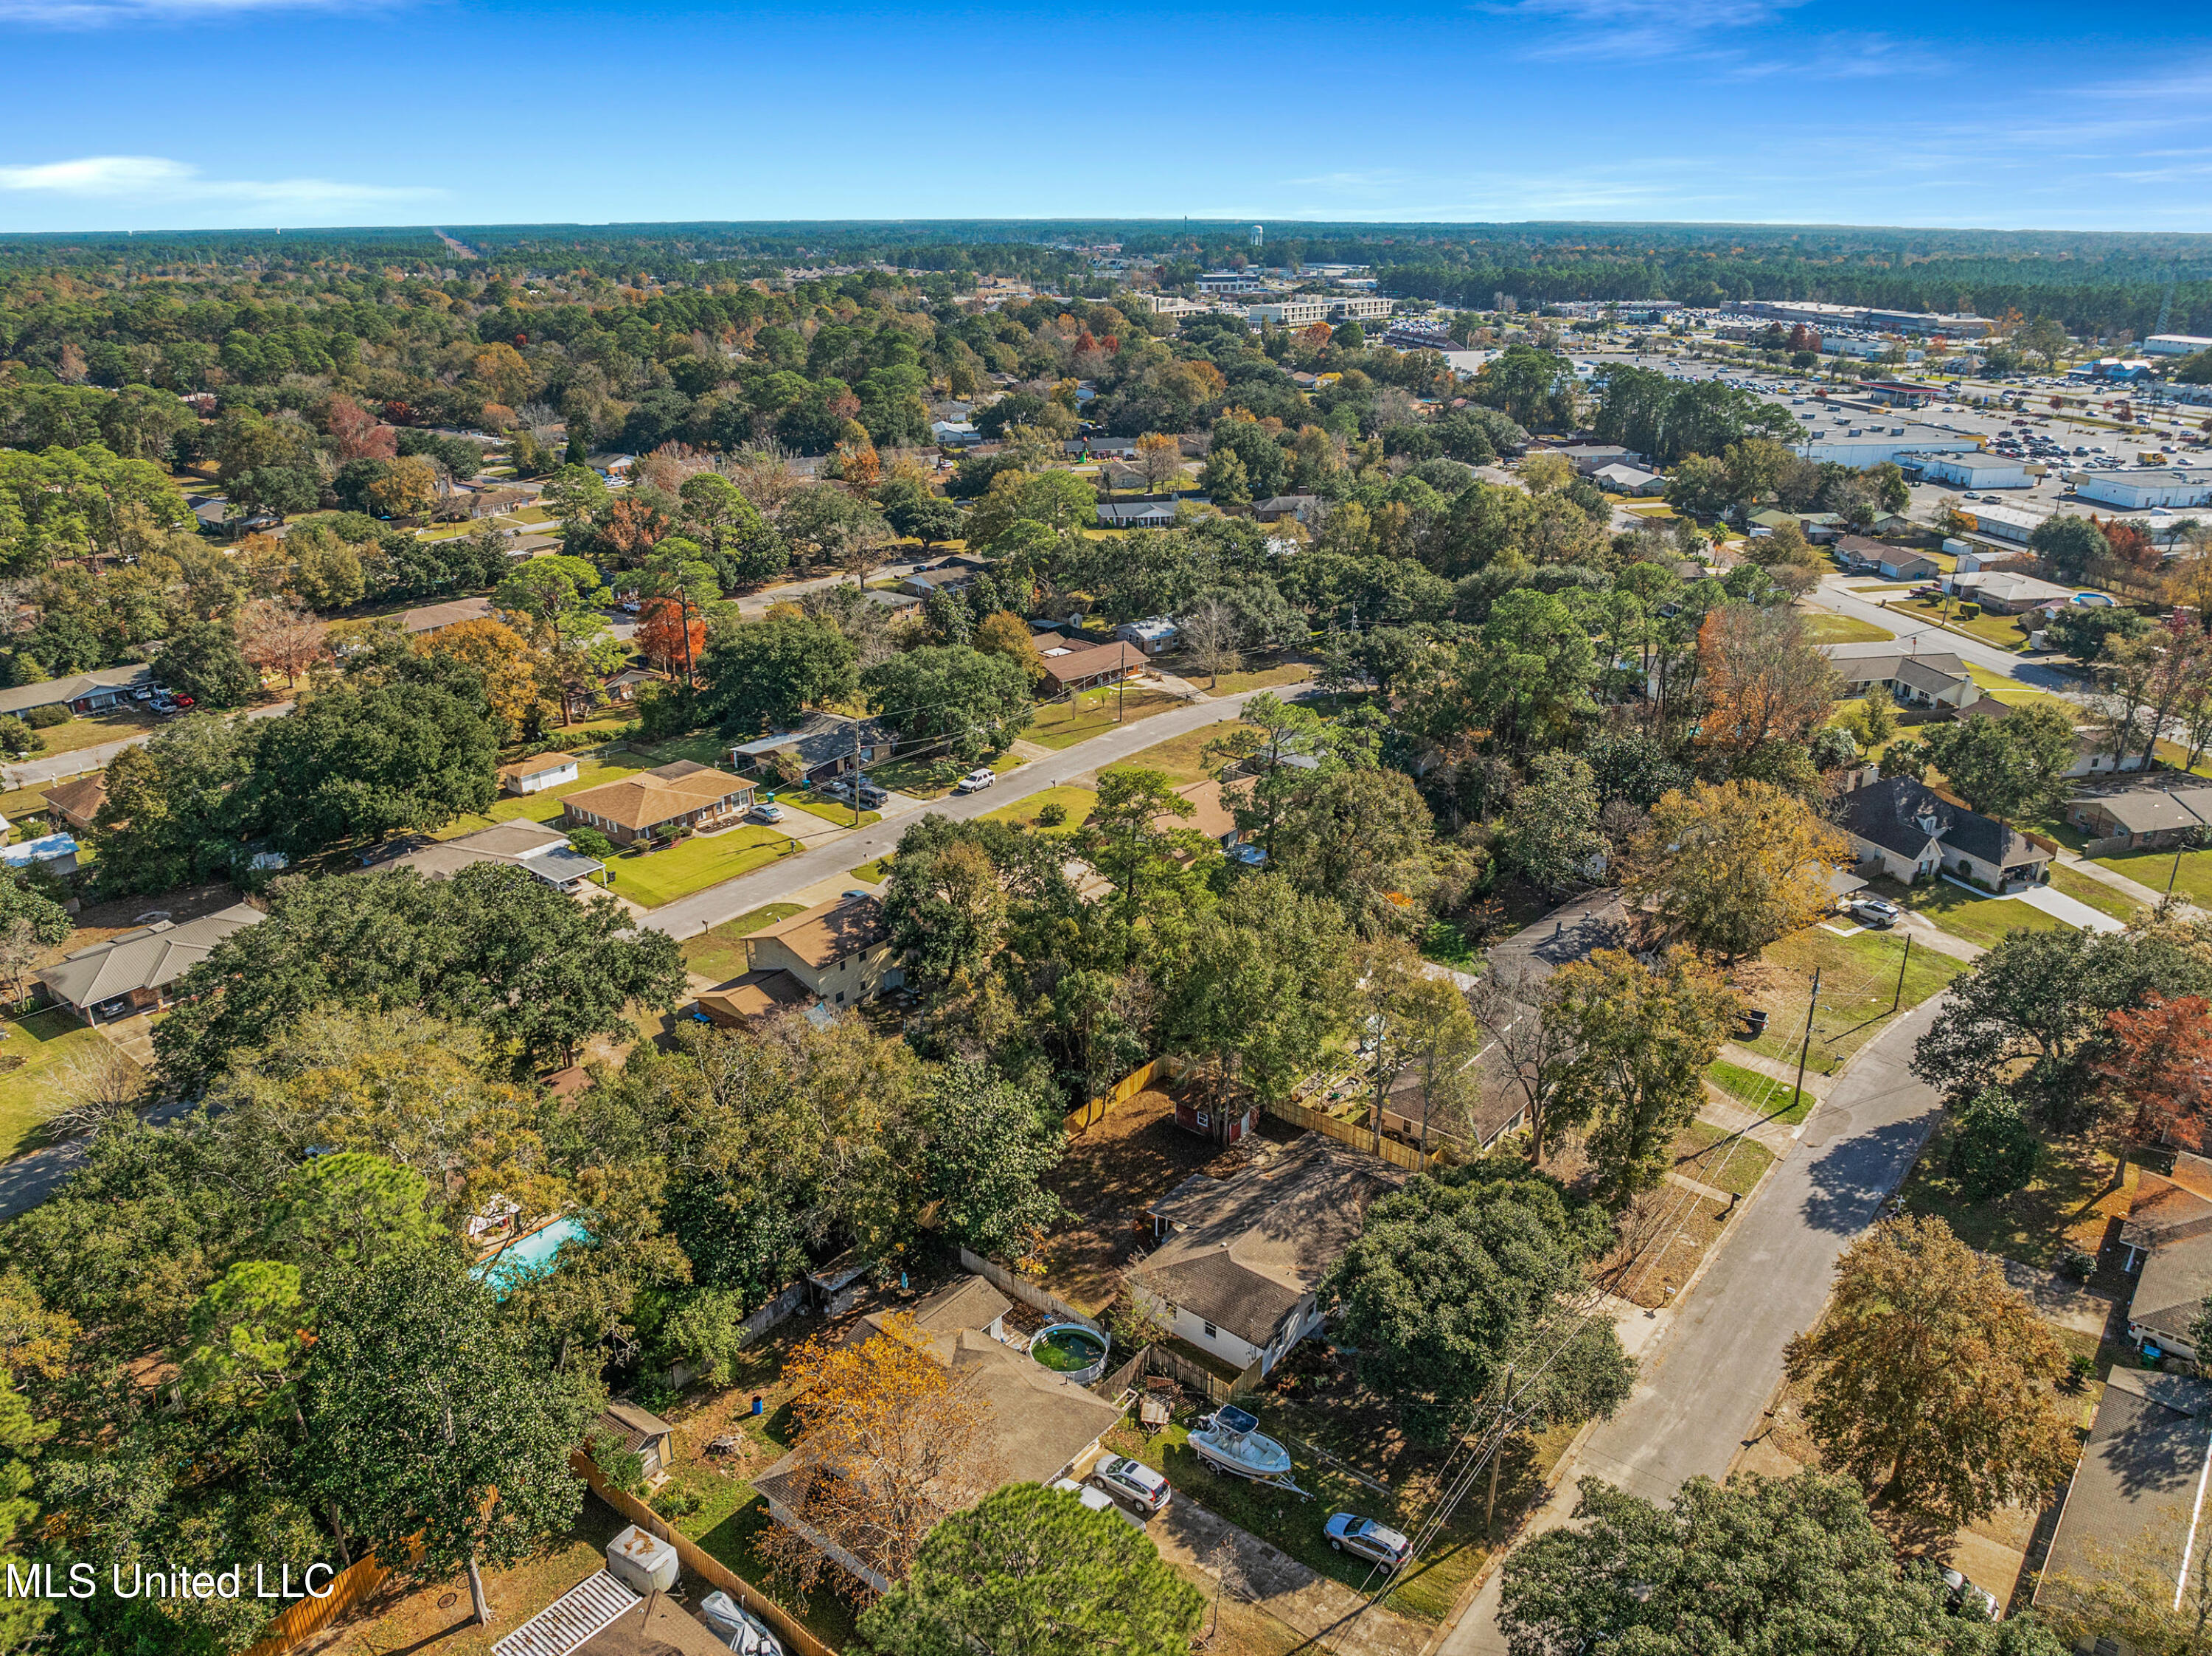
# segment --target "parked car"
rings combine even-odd
[[[1062,1477],[1049,1486],[1055,1490],[1074,1495],[1084,1507],[1091,1511],[1111,1513],[1133,1526],[1142,1529],[1144,1520],[1133,1514],[1103,1489],[1085,1487],[1069,1478]]]
[[[1103,1459],[1091,1471],[1092,1481],[1113,1495],[1133,1506],[1148,1515],[1162,1510],[1171,1498],[1172,1489],[1164,1475],[1133,1458],[1115,1456]]]
[[[174,705],[180,709],[189,709],[196,705],[196,699],[189,695],[179,695],[173,698]]]
[[[141,686],[131,691],[131,699],[137,701],[149,701],[155,696],[155,690],[149,686]]]
[[[864,779],[858,779],[854,785],[858,792],[860,803],[866,808],[877,809],[888,802],[888,792],[878,786]]]
[[[750,814],[755,820],[765,823],[772,823],[782,821],[786,814],[782,807],[772,803],[762,803],[755,805]]]
[[[954,792],[969,794],[990,786],[996,781],[995,773],[987,767],[978,767],[962,777],[955,785]]]
[[[1376,1521],[1340,1511],[1328,1518],[1324,1528],[1333,1550],[1347,1551],[1395,1569],[1409,1559],[1413,1545],[1407,1537]]]
[[[851,785],[842,778],[834,778],[814,786],[813,791],[819,796],[836,800],[844,801],[849,798]]]
[[[1994,1594],[1970,1581],[1954,1568],[1945,1567],[1939,1569],[1939,1576],[1948,1591],[1950,1608],[1954,1615],[1976,1615],[1990,1620],[1999,1619],[2000,1604]]]
[[[1896,925],[1903,919],[1904,912],[1899,905],[1878,897],[1855,896],[1845,900],[1843,905],[1844,912],[1864,925],[1876,929],[1887,929]]]

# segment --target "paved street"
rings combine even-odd
[[[1573,1507],[1575,1479],[1594,1475],[1660,1503],[1695,1475],[1721,1478],[1756,1424],[1781,1374],[1782,1353],[1790,1338],[1816,1321],[1827,1295],[1836,1261],[1845,1247],[1875,1219],[1885,1198],[1904,1177],[1936,1120],[1939,1101],[1905,1070],[1913,1044],[1936,1016],[1940,997],[1899,1019],[1861,1052],[1810,1119],[1796,1149],[1744,1209],[1656,1346],[1643,1354],[1643,1375],[1633,1396],[1613,1419],[1599,1426],[1562,1477],[1558,1496],[1528,1526],[1531,1535],[1565,1521]],[[1473,1656],[1506,1649],[1495,1625],[1499,1578],[1494,1572],[1465,1617],[1445,1636],[1439,1656]]]
[[[119,752],[150,741],[152,731],[115,741],[0,767],[0,778],[9,791],[38,787],[106,767]],[[279,716],[290,711],[293,704],[289,700],[251,710],[244,717],[256,719]]]
[[[682,939],[877,858],[895,846],[916,813],[908,812],[652,911],[644,923]],[[931,801],[923,809],[955,819],[974,818],[1120,760],[1172,737],[1210,724],[1234,719],[1254,691],[1201,701],[1144,719],[1025,764],[981,793]]]

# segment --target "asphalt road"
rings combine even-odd
[[[895,849],[905,829],[921,813],[908,811],[811,851],[804,852],[653,911],[641,923],[682,940],[833,876],[844,873]],[[1204,700],[1134,722],[1024,765],[991,788],[972,795],[952,795],[928,804],[926,810],[956,820],[979,816],[1204,725],[1234,719],[1254,691]]]
[[[1667,1330],[1644,1355],[1637,1391],[1613,1419],[1598,1426],[1561,1479],[1562,1498],[1546,1516],[1557,1520],[1572,1505],[1574,1480],[1592,1475],[1661,1504],[1694,1476],[1723,1478],[1737,1452],[1753,1436],[1781,1374],[1784,1350],[1791,1338],[1816,1322],[1828,1295],[1837,1260],[1848,1245],[1875,1219],[1886,1198],[1903,1180],[1940,1114],[1939,1097],[1906,1071],[1914,1042],[1937,1015],[1940,996],[1899,1019],[1866,1046],[1809,1119],[1797,1145],[1739,1215]],[[1495,1623],[1499,1577],[1494,1573],[1467,1614],[1445,1636],[1437,1656],[1491,1656],[1507,1648]]]
[[[96,770],[104,769],[119,752],[150,741],[150,732],[73,751],[0,767],[0,776],[9,791],[37,787]],[[290,711],[293,703],[289,701],[249,710],[244,716],[251,719],[276,717]]]

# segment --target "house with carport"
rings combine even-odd
[[[99,1024],[155,1010],[170,1003],[169,986],[228,937],[267,918],[264,912],[243,902],[181,925],[163,919],[75,951],[36,974],[47,998],[79,1014],[89,1023]]]

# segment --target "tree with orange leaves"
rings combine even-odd
[[[627,563],[638,561],[670,531],[668,521],[660,513],[641,500],[627,497],[616,501],[609,509],[599,529],[601,536],[618,557]]]
[[[1702,743],[1741,756],[1775,740],[1802,742],[1827,717],[1834,703],[1838,674],[1812,642],[1801,615],[1791,606],[1759,607],[1739,602],[1712,611],[1699,628],[1697,648],[1709,707],[1699,732]]]
[[[678,663],[691,663],[705,652],[708,628],[702,616],[690,612],[690,606],[672,597],[653,598],[645,605],[635,635],[635,644],[649,660],[666,671],[673,671]]]
[[[509,740],[528,727],[541,702],[544,664],[540,653],[519,633],[501,621],[487,617],[457,623],[423,635],[416,643],[417,651],[428,655],[456,657],[481,671],[487,704]]]
[[[2142,1007],[2110,1011],[2104,1022],[2110,1049],[2089,1066],[2100,1078],[2123,1137],[2118,1154],[2124,1169],[2130,1142],[2159,1142],[2173,1125],[2202,1118],[2212,1094],[2212,1005],[2204,996],[2187,993],[2170,999],[2153,991]]]
[[[848,1345],[834,1334],[820,1335],[800,1348],[784,1371],[793,1386],[797,1438],[793,1452],[773,1475],[781,1502],[812,1535],[774,1526],[755,1541],[756,1550],[777,1574],[805,1594],[819,1585],[833,1561],[817,1542],[824,1542],[895,1584],[904,1578],[924,1538],[944,1516],[994,1487],[999,1479],[988,1452],[988,1404],[933,1355],[930,1341],[907,1313],[884,1317],[880,1333]],[[867,1596],[866,1584],[841,1573],[836,1589],[856,1599]]]

